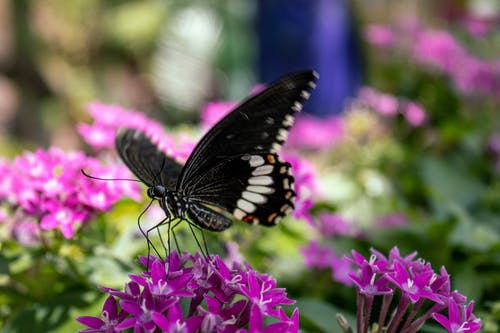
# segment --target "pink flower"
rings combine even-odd
[[[188,154],[184,153],[186,141],[191,143],[192,137],[188,140],[183,136],[184,140],[178,140],[172,136],[165,133],[162,125],[139,112],[127,109],[114,105],[109,105],[98,103],[91,103],[86,111],[92,116],[94,121],[92,125],[83,123],[78,125],[78,131],[89,145],[98,150],[105,149],[114,149],[114,143],[116,132],[120,127],[124,127],[141,130],[163,151],[170,156],[181,160],[185,160],[191,151],[190,149]]]
[[[298,219],[303,218],[307,220],[311,224],[313,224],[312,216],[310,215],[309,211],[313,204],[312,199],[317,193],[316,176],[316,171],[313,164],[306,160],[297,156],[287,155],[283,158],[290,163],[292,167],[292,173],[294,177],[294,191],[296,192],[295,207],[293,212],[293,216]]]
[[[206,104],[203,108],[201,112],[201,123],[203,128],[208,129],[214,125],[232,110],[235,108],[238,103],[234,101],[213,101]]]
[[[364,33],[365,39],[371,44],[381,47],[388,47],[392,46],[395,42],[395,38],[394,33],[392,29],[386,26],[377,24],[371,24],[366,27]]]
[[[323,236],[327,237],[334,236],[355,236],[361,232],[356,228],[343,217],[339,214],[334,214],[323,212],[318,215],[319,225],[319,230]]]
[[[293,127],[291,128],[286,145],[287,148],[298,149],[318,149],[330,147],[342,137],[344,133],[344,123],[342,118],[335,116],[323,119],[301,113],[297,118]]]
[[[78,226],[89,221],[99,212],[107,210],[116,202],[125,196],[129,196],[136,200],[140,200],[141,196],[137,184],[133,182],[119,181],[100,181],[88,178],[81,173],[81,168],[96,177],[107,178],[130,178],[130,173],[124,166],[104,166],[97,160],[86,156],[81,152],[73,152],[67,153],[55,148],[51,148],[47,151],[41,149],[34,152],[27,152],[15,158],[12,163],[3,162],[0,166],[3,172],[2,179],[0,183],[0,198],[7,198],[11,211],[17,211],[16,215],[12,217],[7,216],[8,223],[14,225],[13,230],[17,230],[16,225],[20,221],[31,219],[39,222],[41,230],[59,229],[65,238],[72,238]]]
[[[426,120],[426,113],[422,107],[417,104],[413,102],[408,102],[410,103],[407,103],[406,107],[402,112],[408,123],[413,126],[416,127],[422,126]]]
[[[399,102],[397,98],[391,95],[381,93],[371,88],[366,87],[361,90],[359,95],[362,102],[366,103],[370,108],[384,116],[393,116],[397,115]]]
[[[413,54],[415,59],[419,62],[431,65],[446,72],[452,71],[460,67],[461,59],[465,56],[466,52],[456,40],[449,32],[442,30],[427,30],[419,33],[416,38],[413,45]]]

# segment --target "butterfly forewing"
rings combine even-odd
[[[169,157],[154,144],[142,131],[134,129],[122,128],[118,131],[115,140],[115,145],[121,158],[130,170],[143,182],[150,187],[154,185],[162,185],[174,190],[182,169],[182,165],[178,163],[173,159]]]
[[[222,208],[237,218],[246,222],[273,225],[283,216],[293,211],[293,178],[290,174],[290,165],[280,160],[276,153],[286,139],[289,128],[292,126],[295,114],[302,108],[302,103],[309,97],[309,92],[315,85],[317,74],[311,70],[287,76],[273,83],[261,93],[245,101],[213,127],[201,140],[188,160],[181,174],[177,188],[185,197]]]
[[[272,83],[263,91],[245,101],[213,127],[200,141],[186,163],[179,180],[178,190],[188,195],[197,191],[197,184],[207,171],[215,167],[224,160],[235,157],[239,157],[246,154],[250,155],[270,153],[276,153],[285,140],[289,129],[293,123],[295,114],[302,108],[302,103],[308,98],[310,90],[315,87],[317,75],[314,71],[305,71],[298,73],[292,74]]]

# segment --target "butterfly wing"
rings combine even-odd
[[[280,160],[276,154],[286,139],[288,131],[293,123],[295,113],[301,110],[302,104],[309,96],[309,92],[315,85],[317,74],[311,70],[292,74],[272,83],[262,92],[246,100],[220,121],[202,138],[187,161],[179,179],[177,190],[192,200],[222,208],[233,214],[237,218],[244,221],[269,225],[275,224],[280,217],[290,212],[293,207],[293,178],[290,174],[290,165]]]
[[[163,152],[141,131],[136,129],[122,128],[118,130],[115,140],[115,146],[121,158],[130,170],[143,182],[150,187],[154,185],[163,185],[174,190],[183,167],[173,159],[169,157]]]

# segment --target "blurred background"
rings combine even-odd
[[[254,84],[269,82],[294,69],[314,67],[321,75],[321,81],[308,110],[321,116],[341,112],[348,98],[356,93],[362,83],[374,82],[368,59],[372,51],[365,46],[363,27],[370,23],[428,22],[435,26],[453,26],[475,18],[479,22],[498,19],[498,0],[401,1],[287,0],[175,1],[146,0],[142,1],[56,0],[39,1],[19,0],[0,0],[0,153],[10,155],[21,147],[47,146],[54,145],[69,149],[81,148],[81,142],[75,130],[75,123],[86,120],[84,109],[89,102],[96,101],[120,105],[141,111],[170,125],[184,121],[195,122],[202,104],[213,99],[242,99]]]
[[[212,100],[216,108],[243,99],[256,87],[297,69],[313,68],[321,74],[317,87],[303,111],[314,116],[297,122],[288,140],[298,195],[294,216],[275,228],[251,228],[239,222],[226,232],[208,236],[210,246],[222,252],[227,241],[238,242],[246,260],[259,270],[273,275],[301,305],[301,327],[311,332],[330,331],[333,309],[320,312],[317,307],[336,306],[345,311],[355,312],[354,292],[338,284],[337,271],[309,253],[320,244],[340,257],[354,249],[367,253],[372,246],[384,253],[396,245],[404,255],[418,250],[420,256],[432,262],[436,270],[444,264],[454,280],[453,286],[475,301],[489,327],[484,332],[498,332],[500,313],[500,57],[500,0],[71,0],[0,0],[0,161],[18,156],[22,151],[53,146],[106,157],[80,137],[77,124],[93,122],[87,108],[92,101],[115,105],[141,112],[186,136],[190,151],[202,112]],[[51,241],[34,248],[17,244],[14,236],[0,232],[0,246],[11,251],[9,261],[15,264],[30,252],[32,263],[46,262],[38,272],[24,263],[12,277],[0,254],[0,283],[7,281],[1,291],[22,290],[5,306],[0,291],[0,323],[26,324],[24,308],[35,303],[45,310],[47,299],[60,295],[61,283],[70,292],[62,303],[65,312],[70,304],[78,314],[99,313],[101,302],[95,285],[122,287],[137,256],[146,252],[144,239],[138,236],[135,222],[147,199],[136,201],[124,200],[85,226],[75,239],[64,239],[55,231]],[[76,277],[62,265],[54,265],[44,246],[63,259],[77,262],[72,269],[84,272]],[[66,314],[54,327],[65,321],[75,327],[74,317]],[[152,220],[159,221],[164,214],[159,210]],[[26,297],[33,291],[44,291],[33,298]],[[8,207],[8,195],[0,202]],[[39,273],[54,270],[44,278]],[[48,292],[39,286],[54,286]],[[108,110],[98,103],[97,110]],[[25,275],[29,283],[19,282]]]

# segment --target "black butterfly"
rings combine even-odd
[[[276,153],[287,138],[288,131],[294,121],[295,113],[302,109],[302,103],[308,98],[318,76],[315,71],[304,71],[286,76],[270,84],[265,90],[254,96],[247,99],[221,120],[200,140],[184,166],[167,156],[141,131],[134,129],[120,129],[117,134],[115,144],[121,158],[133,173],[148,186],[148,196],[159,201],[160,205],[167,215],[166,221],[177,219],[188,221],[204,229],[221,232],[231,226],[232,221],[229,215],[248,223],[270,226],[275,225],[284,216],[290,213],[294,207],[293,177],[290,172],[290,164],[281,160]]]

